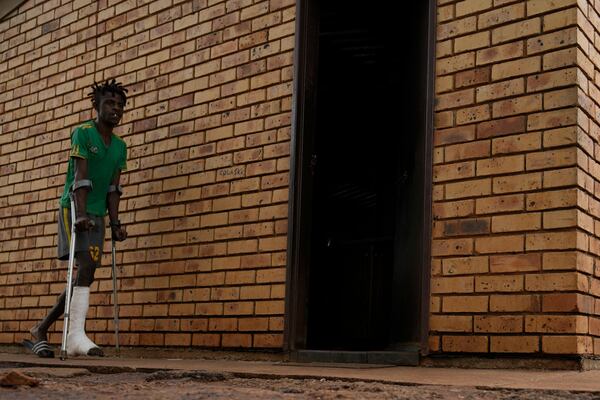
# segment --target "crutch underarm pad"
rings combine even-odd
[[[80,179],[82,180],[75,181],[72,186],[72,190],[73,192],[81,188],[87,188],[90,190],[92,190],[93,186],[92,185],[92,181],[87,179]]]
[[[110,185],[108,189],[108,193],[110,194],[111,193],[116,192],[120,195],[122,195],[123,191],[122,186],[120,185]]]

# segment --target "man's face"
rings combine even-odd
[[[108,92],[101,96],[100,101],[98,108],[98,116],[101,121],[110,126],[115,127],[118,125],[123,114],[124,106],[124,99],[118,94]]]

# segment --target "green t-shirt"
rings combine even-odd
[[[92,181],[93,189],[87,194],[86,210],[88,214],[104,217],[107,213],[107,196],[108,188],[119,170],[126,171],[127,148],[125,142],[113,133],[110,145],[106,146],[92,119],[76,127],[71,136],[71,147],[66,180],[60,203],[63,207],[70,207],[69,190],[73,183],[74,177],[74,158],[82,158],[88,161],[88,179]]]

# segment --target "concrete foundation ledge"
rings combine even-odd
[[[483,355],[466,356],[462,355],[430,355],[421,359],[420,366],[424,367],[445,368],[491,369],[513,369],[550,370],[581,371],[600,370],[600,358],[588,356],[558,356],[529,357],[522,354],[495,356],[487,354]]]
[[[290,357],[292,361],[301,362],[336,363],[374,364],[385,365],[394,365],[419,366],[419,356],[418,351],[333,351],[311,350],[299,350],[292,353]]]
[[[190,348],[176,347],[156,347],[120,346],[120,356],[123,358],[144,359],[148,358],[157,359],[190,359],[256,361],[284,362],[289,360],[288,354],[280,350],[261,350],[223,349],[211,349],[194,347]],[[0,345],[0,353],[11,354],[31,354],[31,352],[22,346],[16,345]],[[115,348],[111,346],[101,346],[107,357],[116,357]],[[55,344],[51,344],[57,357],[60,352],[60,345]]]

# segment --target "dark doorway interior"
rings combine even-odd
[[[345,0],[323,1],[303,0],[310,11],[300,15],[312,19],[303,26],[312,31],[304,34],[304,39],[310,42],[303,61],[309,82],[301,99],[305,101],[300,130],[302,134],[299,172],[302,176],[297,197],[302,217],[296,221],[299,268],[298,308],[292,347],[316,350],[372,351],[396,349],[421,340],[423,227],[425,203],[426,132],[428,2],[349,1]]]

